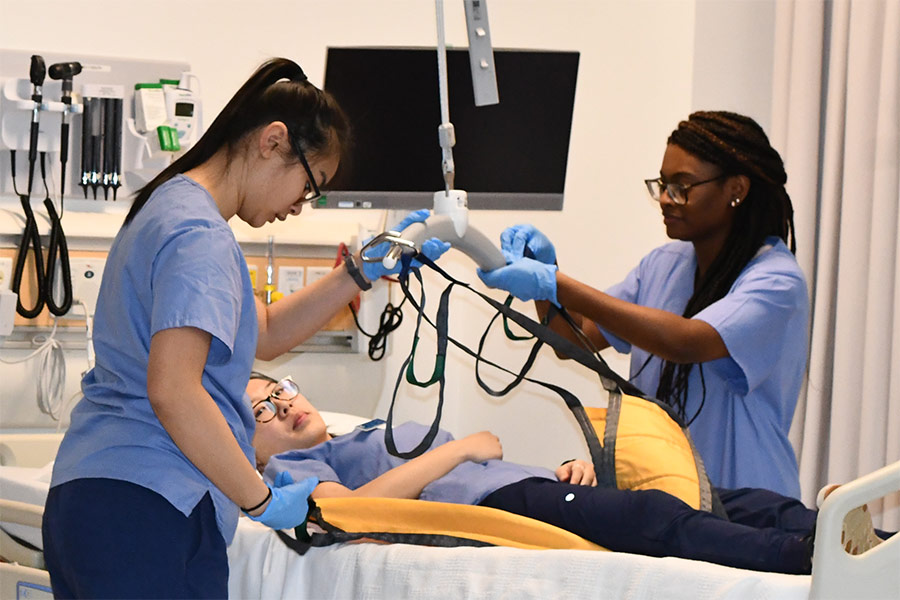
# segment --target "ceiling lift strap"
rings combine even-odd
[[[479,383],[490,395],[500,396],[524,380],[540,385],[558,394],[570,409],[584,435],[588,448],[597,472],[598,485],[615,488],[614,445],[602,447],[591,422],[579,400],[569,391],[549,383],[526,377],[525,373],[530,370],[537,352],[543,342],[538,338],[526,363],[518,375],[481,356],[482,343],[477,354],[450,336],[448,330],[448,305],[450,292],[454,285],[464,287],[493,304],[493,300],[452,277],[421,253],[416,258],[445,277],[450,283],[442,294],[435,323],[424,314],[425,297],[421,274],[418,267],[411,268],[411,255],[405,253],[402,257],[402,267],[399,279],[404,294],[417,311],[416,339],[410,354],[402,366],[395,387],[388,414],[385,435],[385,444],[391,455],[406,459],[410,459],[420,455],[429,449],[438,432],[444,400],[444,367],[448,342],[480,361],[515,376],[515,381],[502,392],[491,390],[479,379]],[[398,452],[393,437],[393,412],[399,387],[405,374],[408,382],[424,387],[439,382],[438,401],[433,422],[423,439],[414,449],[408,452]],[[437,333],[438,352],[436,357],[435,372],[430,381],[424,383],[415,381],[409,370],[414,357],[420,325],[423,320],[433,326]],[[420,288],[420,300],[416,300],[409,291],[408,282],[410,273],[418,280]],[[503,315],[516,314],[528,320],[528,318],[504,305],[507,310]]]
[[[386,422],[385,439],[386,448],[391,455],[408,460],[419,456],[428,450],[438,434],[444,400],[445,381],[444,372],[448,337],[449,298],[452,284],[445,289],[441,296],[435,327],[438,335],[438,347],[433,374],[428,382],[417,381],[414,374],[413,365],[418,338],[418,334],[424,315],[424,285],[418,268],[410,268],[412,256],[405,253],[401,258],[402,264],[400,279],[405,296],[411,297],[406,282],[411,272],[419,282],[421,298],[417,305],[418,311],[414,341],[410,353],[402,365],[395,386]],[[397,394],[405,373],[408,382],[421,387],[427,387],[435,383],[439,384],[438,401],[434,418],[427,433],[418,445],[411,450],[403,452],[398,451],[393,437],[393,412]]]
[[[435,0],[436,10],[437,32],[438,43],[437,47],[439,91],[440,95],[441,123],[438,129],[440,146],[442,153],[442,169],[445,186],[445,194],[449,195],[450,190],[454,188],[455,167],[453,157],[452,148],[455,144],[455,132],[449,116],[446,45],[444,33],[444,17],[443,0]]]

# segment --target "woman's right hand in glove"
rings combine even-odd
[[[540,262],[547,264],[556,264],[556,254],[554,246],[544,234],[533,226],[528,224],[520,224],[505,229],[501,235],[501,249],[508,263],[512,263],[523,257],[533,258]]]
[[[274,483],[271,487],[272,497],[263,513],[257,516],[248,515],[252,520],[260,522],[276,530],[294,528],[302,524],[306,519],[309,507],[308,498],[319,483],[317,477],[308,477],[299,482],[295,483],[290,473],[285,471],[278,474]]]

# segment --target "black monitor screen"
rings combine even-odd
[[[476,108],[467,49],[447,50],[447,61],[450,120],[455,127],[456,143],[453,149],[456,176],[454,188],[468,191],[470,209],[561,209],[564,189],[579,54],[571,51],[493,50],[500,103]],[[406,208],[431,207],[433,193],[444,189],[438,131],[441,120],[436,52],[434,48],[329,48],[324,86],[348,114],[355,135],[350,164],[341,169],[329,191],[324,207]]]

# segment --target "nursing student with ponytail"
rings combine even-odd
[[[311,336],[373,280],[387,272],[378,262],[364,264],[357,254],[322,279],[268,306],[255,297],[243,255],[228,222],[234,215],[254,227],[300,213],[304,205],[318,198],[337,170],[349,138],[349,123],[334,99],[311,84],[297,64],[287,59],[274,59],[263,64],[237,92],[196,144],[139,191],[109,252],[97,303],[93,338],[97,364],[82,380],[83,397],[75,408],[56,460],[43,521],[44,554],[55,598],[226,598],[228,575],[226,547],[234,535],[240,510],[277,530],[303,523],[315,478],[280,486],[266,486],[254,469],[254,416],[243,398],[254,358],[273,359]],[[423,251],[436,258],[448,245],[430,240]],[[428,215],[414,212],[398,228]]]
[[[727,112],[696,112],[680,123],[668,139],[659,175],[644,181],[651,197],[659,203],[668,237],[676,240],[650,252],[620,283],[603,292],[565,274],[564,265],[557,265],[554,246],[540,231],[526,224],[504,230],[500,240],[508,265],[479,275],[486,285],[506,290],[522,300],[535,300],[540,318],[546,317],[550,303],[564,307],[596,350],[611,346],[623,353],[631,352],[631,379],[641,390],[673,406],[686,422],[714,486],[728,488],[757,487],[800,498],[798,467],[788,434],[807,363],[809,301],[805,279],[794,257],[795,247],[791,202],[784,186],[787,178],[782,160],[759,125],[749,117]],[[585,343],[558,315],[548,325],[577,343]]]

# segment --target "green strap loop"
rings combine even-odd
[[[515,341],[527,341],[535,338],[535,335],[525,336],[516,336],[511,330],[509,326],[509,319],[507,315],[503,313],[502,317],[504,330],[508,339]],[[504,306],[510,307],[514,298],[510,293],[504,303]]]
[[[406,371],[406,379],[408,383],[424,388],[432,385],[440,381],[444,374],[445,362],[445,357],[440,355],[436,355],[434,369],[431,378],[427,381],[418,381],[414,372],[414,357],[418,338],[414,338],[411,354],[413,359],[409,361]]]

